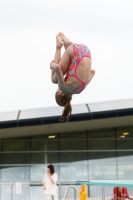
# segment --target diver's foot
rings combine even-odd
[[[62,40],[62,35],[60,33],[56,35],[56,46],[57,48],[61,48],[64,44],[64,42]]]
[[[72,43],[62,32],[58,33],[62,36],[62,40],[64,43],[64,48],[67,49]]]

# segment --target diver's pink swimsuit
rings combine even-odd
[[[78,79],[81,84],[78,88],[74,89],[71,93],[73,94],[78,90],[80,91],[77,93],[81,93],[84,88],[85,84],[87,84],[91,81],[89,80],[85,82],[82,81],[76,74],[76,72],[78,65],[83,58],[85,57],[89,57],[91,60],[91,54],[87,46],[86,46],[82,44],[72,44],[73,50],[73,54],[74,54],[71,60],[70,66],[68,71],[65,77],[65,81],[69,76],[72,76]]]

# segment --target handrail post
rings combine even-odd
[[[11,194],[11,200],[13,200],[13,186],[14,182],[12,182],[10,186]]]
[[[62,191],[61,183],[59,181],[58,186],[59,189],[58,190],[59,200],[61,200],[62,196],[61,197]]]
[[[65,200],[68,192],[70,188],[73,188],[74,190],[74,200],[76,200],[76,188],[72,185],[68,186],[68,188],[66,190],[63,200]]]
[[[1,193],[2,189],[1,188],[2,184],[0,184],[0,200],[1,200],[1,196],[2,192]]]
[[[103,189],[105,189],[103,185],[102,188],[102,200],[105,200],[105,190]]]
[[[30,188],[30,180],[29,182],[29,200],[31,200],[31,198],[30,191],[31,193]]]
[[[74,184],[75,186],[76,182],[77,181],[63,181],[61,182],[60,182],[59,186],[60,184],[60,196],[61,196],[60,200],[63,200],[61,199],[65,200],[63,198],[63,194],[61,185],[62,186],[64,182],[66,185],[70,185],[68,184],[71,183],[71,185],[67,187],[66,191],[67,189],[68,191],[71,186],[75,191],[74,195],[76,196],[76,188],[72,185]],[[75,198],[76,200],[76,197]]]

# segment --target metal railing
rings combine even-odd
[[[44,200],[45,197],[43,188],[42,183],[43,182],[37,182],[30,181],[26,182],[0,182],[0,200],[39,200]],[[66,190],[65,195],[64,194],[60,195],[61,187],[60,189],[61,185],[59,183],[58,185],[58,186],[59,199],[63,200],[61,199],[65,200],[68,195],[71,196],[70,192],[70,188],[73,188],[75,190],[74,193],[74,200],[76,200],[76,188],[73,186],[67,186]],[[49,198],[49,200],[51,199],[52,195]],[[69,191],[69,195],[68,193]],[[62,197],[64,196],[64,198]]]
[[[114,187],[108,186],[104,186],[100,185],[102,186],[92,185],[87,185],[87,196],[88,200],[109,200],[113,199],[113,191]],[[64,181],[60,183],[60,191],[61,197],[62,195],[66,189],[67,186],[68,188],[68,185],[72,185],[75,186],[77,195],[80,188],[80,185],[78,185],[77,186],[76,181]],[[133,199],[133,188],[128,188],[128,192],[131,199],[133,200],[132,197]],[[73,195],[69,194],[70,196],[69,195],[68,199],[72,199],[70,197]],[[77,199],[79,199],[79,195],[78,194]]]
[[[2,182],[0,182],[0,200],[10,200],[11,198],[10,199],[11,190],[11,186],[10,182],[6,181]]]
[[[0,200],[45,200],[44,190],[43,189],[42,182],[28,181],[26,182],[0,182]],[[80,187],[80,185],[78,185],[77,186],[76,181],[64,181],[60,183],[58,183],[58,189],[59,199],[62,200],[78,200],[79,198],[78,192]],[[88,200],[111,200],[113,197],[113,187],[107,186],[101,186],[91,185],[87,185],[87,194]],[[133,195],[133,188],[128,188],[129,195],[132,199]],[[51,199],[52,198],[48,199],[51,200]]]

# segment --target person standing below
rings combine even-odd
[[[48,200],[50,195],[52,195],[54,199],[54,200],[58,200],[57,189],[57,184],[58,176],[54,171],[54,167],[51,163],[49,166],[48,164],[47,171],[47,172],[44,176],[42,183],[43,183],[43,187],[45,195],[45,200]]]
[[[80,200],[87,200],[87,189],[86,184],[82,184],[78,192],[80,196]]]
[[[114,200],[121,200],[130,199],[129,195],[128,194],[127,188],[123,187],[115,187],[114,190]]]

